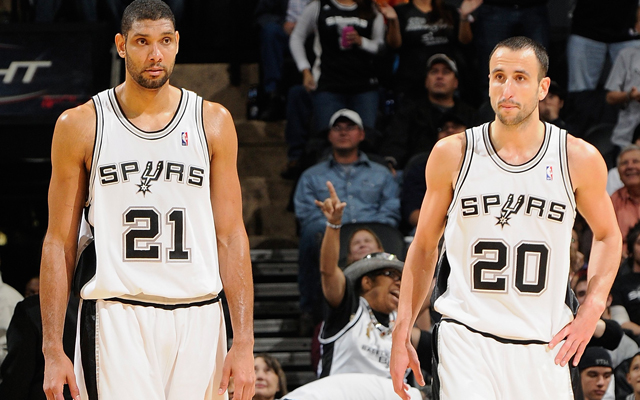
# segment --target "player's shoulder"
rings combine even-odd
[[[567,134],[567,158],[571,180],[575,189],[584,186],[588,186],[597,181],[603,181],[606,185],[607,173],[606,164],[602,156],[596,147],[582,139]]]
[[[220,104],[215,102],[204,100],[203,103],[203,119],[205,126],[205,130],[207,127],[219,126],[225,123],[233,123],[231,114],[227,108]]]
[[[603,159],[602,158],[601,154],[596,147],[584,140],[567,133],[567,156],[570,164],[575,163],[590,162]]]
[[[460,132],[441,139],[437,141],[430,154],[430,159],[440,159],[461,160],[464,156],[467,140],[465,132]]]
[[[56,122],[55,131],[54,135],[73,138],[78,141],[88,140],[93,141],[93,137],[95,133],[96,121],[95,105],[91,99],[83,104],[70,109],[65,110],[58,118]]]

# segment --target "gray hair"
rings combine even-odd
[[[633,151],[640,151],[640,146],[634,144],[630,144],[621,150],[621,151],[617,157],[616,164],[616,166],[619,166],[622,155],[628,152]]]

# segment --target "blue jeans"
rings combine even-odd
[[[287,121],[285,129],[285,138],[288,144],[288,151],[287,155],[289,161],[299,160],[302,157],[309,134],[311,122],[311,116],[313,107],[311,95],[306,90],[303,85],[297,85],[290,88],[287,96],[286,113],[286,117]]]
[[[284,55],[288,50],[289,37],[283,29],[281,24],[274,22],[266,22],[261,29],[261,49],[261,65],[263,77],[263,85],[265,93],[271,93],[275,92],[281,79],[281,75]]]
[[[322,301],[321,276],[320,278],[319,264],[320,248],[326,227],[325,222],[318,223],[301,224],[301,229],[299,243],[299,263],[298,282],[300,294],[300,308],[302,312],[318,315],[321,311]]]
[[[348,108],[358,113],[362,120],[365,128],[374,128],[377,115],[379,96],[377,89],[365,92],[354,94],[346,94],[323,91],[315,91],[313,97],[315,128],[315,132],[321,132],[329,129],[329,122],[332,115],[337,111],[343,108]]]
[[[640,46],[640,40],[634,40],[612,43],[608,43],[600,42],[577,35],[570,35],[567,45],[568,71],[568,92],[576,92],[596,89],[604,67],[607,56],[607,54],[614,63],[619,52],[626,47]]]
[[[491,52],[499,42],[513,36],[526,36],[548,48],[550,33],[550,24],[546,5],[523,8],[505,7],[483,4],[478,8],[474,27],[474,39],[477,49],[479,81],[483,89],[488,88],[489,61]]]

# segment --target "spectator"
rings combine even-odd
[[[640,64],[640,47],[635,46],[626,48],[620,51],[618,57],[616,58],[606,83],[605,88],[608,92],[605,98],[609,104],[620,106],[617,122],[612,133],[611,141],[616,145],[623,148],[632,143],[632,139],[634,131],[640,124],[640,75],[637,68]],[[640,41],[633,41],[640,45]]]
[[[411,101],[404,101],[387,130],[379,151],[383,155],[387,157],[397,169],[402,169],[411,156],[421,152],[430,151],[437,140],[440,120],[445,113],[457,114],[462,120],[471,121],[475,120],[475,112],[471,107],[460,101],[454,96],[458,86],[458,71],[456,63],[444,54],[436,54],[427,61],[427,77],[425,81],[426,95]]]
[[[627,250],[629,255],[628,259],[624,264],[630,267],[629,273],[620,272],[612,288],[613,302],[612,301],[611,312],[612,318],[618,322],[624,329],[630,331],[636,341],[640,343],[640,296],[637,295],[640,293],[640,223],[630,228],[627,238]]]
[[[624,187],[617,167],[614,167],[609,170],[607,181],[607,192],[611,195],[617,190]],[[640,125],[638,125],[634,131],[632,139],[632,144],[640,147]]]
[[[365,153],[359,151],[359,145],[364,138],[364,129],[360,116],[352,110],[343,109],[336,112],[330,119],[328,139],[332,147],[332,152],[328,159],[317,164],[303,173],[296,187],[294,197],[295,213],[301,227],[299,247],[299,269],[298,281],[301,295],[300,304],[305,319],[312,316],[319,321],[321,303],[320,298],[319,253],[320,245],[326,226],[326,218],[313,201],[329,197],[326,182],[332,182],[337,192],[348,204],[344,211],[345,222],[381,222],[396,227],[400,219],[399,210],[398,186],[389,170],[381,165],[371,162]]]
[[[363,228],[354,231],[349,237],[348,240],[349,249],[346,258],[346,265],[349,265],[354,262],[363,258],[367,255],[372,253],[385,251],[379,238],[371,229]]]
[[[547,96],[539,103],[540,114],[541,120],[557,126],[563,129],[567,129],[567,125],[560,117],[560,112],[563,107],[566,96],[566,92],[555,81],[551,81]]]
[[[623,48],[640,45],[638,40],[639,24],[637,17],[638,13],[638,0],[619,0],[614,4],[598,0],[577,0],[573,13],[571,31],[567,44],[568,72],[569,83],[568,88],[569,92],[578,92],[596,89],[605,65],[606,58],[608,54],[612,62],[616,60],[618,54]]]
[[[252,400],[270,400],[279,399],[288,393],[285,373],[277,359],[270,355],[265,353],[254,355],[254,368],[256,376],[255,393]]]
[[[613,369],[611,359],[608,352],[604,349],[600,347],[588,347],[582,356],[578,365],[584,397],[584,400],[602,400],[612,380]]]
[[[378,82],[373,64],[374,58],[384,44],[384,18],[373,6],[372,0],[321,0],[312,2],[307,6],[298,21],[291,35],[290,42],[290,49],[299,71],[303,73],[303,84],[308,91],[313,91],[313,108],[316,133],[325,130],[331,117],[337,110],[347,107],[355,110],[363,121],[363,125],[370,133],[375,124],[378,101]],[[314,48],[316,59],[313,71],[303,47],[307,37],[315,32]],[[375,142],[374,137],[368,137],[368,141]]]
[[[319,339],[322,346],[322,361],[318,371],[321,377],[338,374],[359,372],[389,378],[389,360],[391,345],[391,332],[395,320],[403,265],[395,256],[385,253],[373,253],[351,264],[343,272],[338,266],[340,247],[340,228],[346,203],[341,202],[332,184],[328,181],[329,196],[322,202],[315,202],[326,218],[326,228],[320,255],[320,267],[323,295],[328,306]],[[430,334],[415,328],[412,334],[412,343],[418,353],[430,361]],[[428,362],[421,364],[428,366]]]
[[[633,388],[633,392],[626,397],[625,400],[640,400],[640,353],[633,356],[630,362],[629,369],[626,378],[628,382]]]
[[[403,222],[409,227],[409,235],[414,234],[418,219],[420,208],[426,192],[426,188],[425,169],[429,152],[425,152],[423,157],[422,157],[414,163],[407,164],[404,171],[401,195],[401,209]],[[454,113],[446,113],[440,120],[438,132],[438,140],[456,133],[464,131],[469,124]]]
[[[37,276],[30,279],[25,286],[24,296],[25,298],[39,293],[39,277]]]
[[[284,115],[283,90],[281,86],[283,62],[284,58],[289,52],[288,48],[289,38],[298,18],[310,0],[260,0],[256,9],[257,21],[260,27],[260,62],[262,74],[262,86],[266,101],[258,119],[269,121],[280,120]]]
[[[23,296],[11,286],[3,282],[1,272],[0,275],[0,365],[7,354],[7,342],[6,333],[17,303],[23,299]]]
[[[635,145],[629,145],[622,150],[617,159],[617,164],[620,177],[624,186],[613,193],[611,197],[619,227],[624,241],[630,228],[640,221],[640,147]]]
[[[335,400],[394,400],[398,398],[394,392],[391,380],[374,375],[359,373],[348,373],[328,376],[309,383],[298,388],[286,395],[282,400],[324,400],[328,399]],[[422,400],[421,392],[415,388],[410,388],[409,392],[411,400]]]
[[[2,379],[0,386],[0,399],[23,400],[45,400],[46,398],[43,388],[45,361],[41,350],[43,342],[40,302],[39,295],[35,294],[26,298],[17,304],[7,331],[7,341],[8,353],[0,368]],[[62,344],[66,355],[73,361],[74,355],[79,298],[71,296],[68,303],[64,324]],[[63,396],[65,400],[73,400],[66,384]]]
[[[483,2],[479,0],[463,0],[459,10],[441,0],[411,0],[406,3],[398,5],[394,8],[381,6],[381,11],[386,17],[389,27],[386,38],[387,45],[392,48],[398,49],[399,61],[394,87],[397,94],[417,95],[421,93],[422,84],[426,77],[423,67],[432,55],[442,53],[454,59],[458,43],[469,44],[473,38],[470,23],[470,14]]]

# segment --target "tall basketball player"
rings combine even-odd
[[[621,238],[610,199],[605,190],[607,171],[603,159],[594,147],[554,126],[540,121],[537,103],[547,95],[550,81],[547,76],[548,56],[539,44],[522,36],[499,42],[490,58],[490,102],[497,116],[494,121],[442,140],[434,147],[426,168],[427,190],[421,209],[416,235],[408,253],[400,295],[398,319],[393,338],[391,370],[395,391],[404,399],[408,399],[403,378],[408,365],[423,382],[416,354],[409,342],[411,328],[430,286],[438,254],[438,241],[444,231],[444,247],[438,267],[432,303],[443,319],[435,330],[434,399],[572,399],[573,393],[569,362],[576,366],[603,310],[620,261]],[[574,297],[568,288],[570,239],[576,211],[580,211],[592,228],[594,239],[589,264],[587,300],[576,312]]]
[[[45,368],[44,389],[48,400],[62,399],[63,384],[68,384],[72,395],[83,400],[139,399],[152,400],[201,399],[227,399],[226,389],[230,374],[235,378],[235,398],[249,400],[254,392],[252,307],[253,291],[247,235],[242,220],[240,187],[236,168],[237,142],[233,119],[223,106],[205,101],[194,93],[168,85],[178,50],[179,37],[172,12],[161,0],[136,0],[127,7],[122,17],[122,29],[115,39],[119,54],[126,60],[126,82],[93,97],[92,101],[63,113],[57,122],[52,143],[52,175],[49,196],[50,219],[43,250],[41,273],[41,302],[43,319]],[[74,366],[62,351],[63,316],[75,270],[74,286],[82,298]],[[224,320],[218,295],[224,286],[229,305],[234,334],[233,344],[227,356]]]

